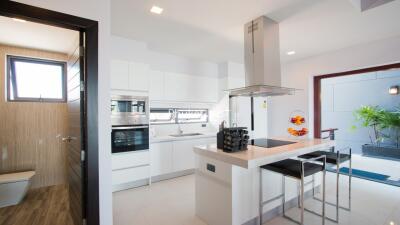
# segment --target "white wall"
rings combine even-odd
[[[298,92],[293,96],[283,96],[271,98],[268,103],[269,111],[268,119],[269,123],[268,130],[270,136],[277,136],[288,135],[286,129],[288,126],[288,117],[292,111],[298,109],[302,110],[306,113],[308,120],[308,125],[310,129],[310,137],[313,133],[313,87],[312,80],[313,76],[320,75],[329,74],[337,72],[347,71],[375,66],[394,63],[400,61],[400,37],[393,37],[393,38],[382,40],[337,51],[305,59],[288,64],[282,66],[282,86],[293,87],[303,90]]]
[[[400,104],[400,95],[390,95],[388,92],[389,87],[395,85],[400,85],[400,70],[385,71],[373,72],[347,76],[330,78],[322,80],[321,90],[322,114],[322,129],[335,128],[339,129],[336,133],[336,142],[339,147],[351,147],[354,153],[361,153],[361,147],[363,144],[370,143],[369,132],[371,129],[362,127],[360,122],[355,121],[354,111],[365,105],[378,106],[388,110],[392,110]],[[351,129],[352,124],[358,127],[356,129]],[[386,140],[385,143],[390,143],[390,140]]]
[[[111,152],[110,148],[111,144],[111,139],[110,135],[111,131],[109,105],[109,66],[110,22],[110,0],[71,0],[67,1],[61,0],[16,0],[19,2],[64,13],[99,21],[99,52],[98,97],[99,101],[98,104],[99,110],[98,120],[99,130],[99,151],[100,205],[100,225],[112,225],[112,201],[111,178]]]

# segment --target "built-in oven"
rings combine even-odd
[[[149,112],[148,99],[147,97],[131,96],[117,95],[111,96],[111,121],[113,126],[123,126],[143,124],[149,124]]]
[[[148,150],[149,148],[149,125],[148,124],[144,125],[124,126],[112,126],[112,153],[116,153],[125,152],[135,151]]]

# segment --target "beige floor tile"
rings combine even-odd
[[[114,225],[207,225],[195,216],[194,195],[194,176],[190,175],[156,183],[152,185],[118,192],[113,194]],[[364,180],[353,178],[352,187],[352,212],[340,210],[340,225],[400,225],[400,188]],[[335,201],[335,184],[336,180],[334,174],[328,172],[327,181],[327,200],[331,201]],[[347,177],[341,176],[340,194],[342,205],[347,205],[348,183]],[[293,225],[293,223],[283,218],[279,217],[265,223],[265,225]],[[321,224],[321,219],[311,214],[306,213],[305,220],[310,225],[316,225]],[[320,210],[322,205],[318,202],[313,200],[307,200],[305,205],[311,209]],[[288,211],[288,215],[292,215],[295,218],[299,218],[299,209],[295,208]],[[335,217],[335,208],[327,205],[327,215],[331,217]],[[334,225],[336,224],[328,221],[326,225]]]

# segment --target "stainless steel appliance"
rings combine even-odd
[[[112,96],[111,101],[111,111],[112,133],[111,135],[112,139],[112,153],[127,152],[131,151],[148,150],[149,148],[149,114],[148,97],[122,96]]]
[[[260,96],[268,96],[291,95],[295,94],[296,89],[284,87],[281,86],[280,44],[279,41],[279,24],[275,21],[262,15],[244,25],[244,43],[245,81],[245,87],[228,90],[231,97],[232,96],[249,96],[253,97]]]
[[[117,126],[112,128],[112,153],[116,153],[133,151],[148,150],[149,148],[149,125],[139,125],[137,126]]]
[[[149,124],[149,113],[148,98],[146,97],[125,96],[119,95],[115,95],[111,97],[111,122],[113,126],[123,126],[143,124]]]

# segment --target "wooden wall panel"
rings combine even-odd
[[[67,103],[41,103],[19,102],[7,102],[6,97],[6,54],[65,61],[67,60],[67,55],[62,54],[22,48],[0,45],[0,147],[0,174],[11,172],[29,170],[36,170],[36,175],[33,179],[33,188],[67,183],[66,154],[66,144],[61,141],[62,137],[67,136],[68,128]]]

